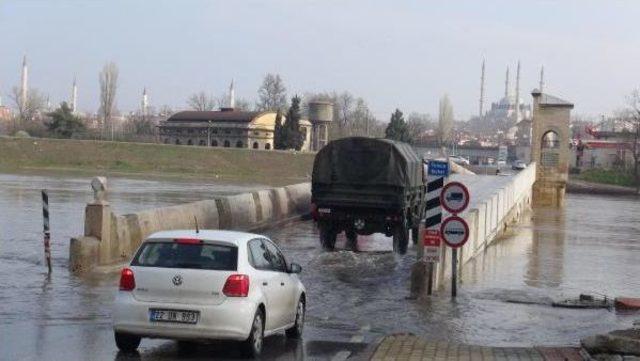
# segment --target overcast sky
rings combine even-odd
[[[191,93],[202,90],[218,94],[225,92],[232,77],[236,82],[236,96],[254,99],[264,73],[280,73],[290,92],[347,90],[366,99],[377,116],[385,121],[397,106],[406,113],[414,111],[437,114],[438,98],[448,92],[458,119],[477,114],[479,91],[480,66],[483,56],[487,60],[486,103],[497,101],[504,93],[504,71],[509,64],[514,81],[516,60],[522,61],[521,94],[526,101],[530,101],[530,90],[538,85],[539,69],[544,64],[548,92],[575,102],[575,113],[597,115],[610,112],[624,105],[625,95],[640,85],[640,30],[637,25],[640,14],[640,1],[484,1],[259,0],[0,0],[0,91],[6,104],[11,87],[19,83],[22,55],[27,54],[30,67],[30,86],[50,95],[52,100],[58,102],[69,98],[73,76],[78,77],[80,110],[96,110],[98,94],[98,73],[106,61],[115,61],[120,69],[120,86],[117,98],[118,108],[125,111],[137,109],[144,85],[148,88],[151,105],[184,108],[186,99]]]

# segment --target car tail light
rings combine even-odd
[[[247,297],[249,290],[249,276],[242,274],[235,274],[228,277],[223,288],[223,294],[229,297]]]
[[[199,244],[203,243],[203,240],[199,239],[183,238],[177,238],[179,239],[174,239],[175,242],[179,244]]]
[[[121,272],[121,275],[119,289],[123,291],[131,291],[136,288],[135,287],[135,279],[134,274],[132,270],[128,268],[124,268]]]
[[[311,216],[314,221],[317,221],[319,217],[318,210],[318,208],[316,204],[315,203],[311,203],[311,206],[310,210]]]

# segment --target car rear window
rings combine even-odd
[[[143,244],[130,265],[139,266],[173,268],[181,268],[215,270],[233,271],[237,270],[237,247],[224,245],[212,244],[186,244],[174,242],[159,242],[149,241]]]

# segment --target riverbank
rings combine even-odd
[[[284,151],[265,151],[245,149],[218,148],[141,143],[113,142],[85,140],[69,140],[38,138],[0,138],[0,172],[27,172],[39,170],[88,173],[105,176],[120,175],[180,178],[186,177],[208,179],[227,182],[257,183],[273,186],[279,186],[309,181],[313,162],[314,154]]]
[[[587,194],[614,195],[638,195],[634,187],[629,187],[609,184],[590,182],[582,180],[572,178],[571,177],[567,183],[567,187],[566,189],[568,193]]]

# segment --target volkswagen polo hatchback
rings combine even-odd
[[[240,232],[209,230],[185,231],[166,231],[153,234],[141,244],[129,266],[122,270],[113,316],[113,325],[116,345],[122,351],[133,351],[138,347],[142,338],[161,338],[192,341],[203,340],[233,340],[242,341],[244,350],[250,355],[259,355],[262,349],[263,337],[282,331],[290,337],[299,337],[303,330],[306,300],[304,287],[297,275],[302,269],[297,263],[288,263],[279,248],[265,236]]]

